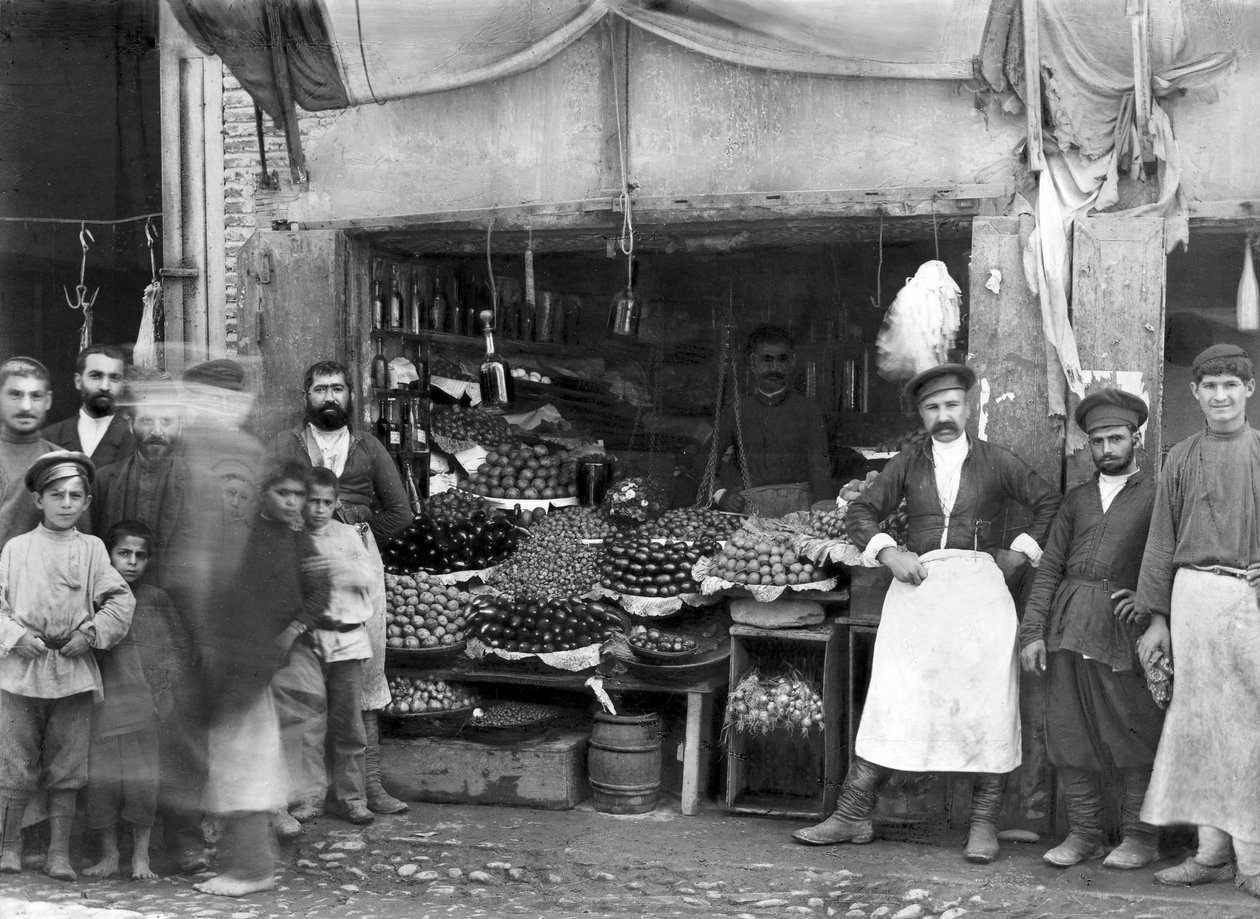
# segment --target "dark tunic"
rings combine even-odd
[[[740,422],[749,483],[753,487],[804,482],[811,486],[815,501],[833,499],[838,489],[831,472],[831,461],[823,415],[817,404],[798,392],[790,389],[771,398],[758,392],[740,398]],[[740,458],[733,410],[727,408],[714,435],[721,453],[733,446],[735,462],[718,468],[722,487],[743,490],[744,484],[739,468]],[[707,459],[708,451],[701,450],[701,459]]]
[[[1006,448],[984,441],[972,440],[961,470],[959,488],[949,518],[949,532],[944,548],[974,550],[991,553],[1003,547],[1001,523],[1005,503],[1011,499],[1031,511],[1034,519],[1024,531],[1042,546],[1059,503],[1057,491],[1022,460]],[[879,531],[879,522],[895,511],[904,496],[907,503],[909,548],[920,555],[941,548],[941,531],[946,522],[935,480],[935,467],[930,440],[895,455],[860,498],[851,503],[844,523],[851,540],[862,550]]]
[[[1104,663],[1114,670],[1135,669],[1135,645],[1143,630],[1118,622],[1110,595],[1121,588],[1136,589],[1156,490],[1155,480],[1141,470],[1129,478],[1104,514],[1097,477],[1074,488],[1067,494],[1051,529],[1030,593],[1020,631],[1020,649],[1038,639],[1046,640],[1048,651],[1069,650]]]

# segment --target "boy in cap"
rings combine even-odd
[[[1260,720],[1260,611],[1256,600],[1260,578],[1260,433],[1249,425],[1245,408],[1255,389],[1253,365],[1245,350],[1223,343],[1204,350],[1194,359],[1192,391],[1205,418],[1205,430],[1173,445],[1161,470],[1136,598],[1137,610],[1152,619],[1138,646],[1144,666],[1163,655],[1174,660],[1174,687],[1141,817],[1154,825],[1191,824],[1198,826],[1198,852],[1181,864],[1155,873],[1156,882],[1169,885],[1197,885],[1236,878],[1230,848],[1237,860],[1237,886],[1260,898],[1260,736],[1254,727]]]
[[[1114,768],[1123,780],[1122,843],[1106,856],[1105,867],[1136,870],[1158,857],[1158,828],[1142,821],[1140,815],[1164,719],[1147,688],[1142,665],[1135,656],[1140,631],[1133,601],[1155,497],[1155,479],[1138,468],[1136,452],[1149,411],[1143,399],[1114,388],[1087,395],[1075,412],[1076,423],[1086,435],[1097,476],[1069,491],[1056,517],[1031,590],[1020,632],[1021,662],[1025,672],[1048,679],[1045,729],[1049,760],[1055,765],[1067,808],[1070,835],[1043,856],[1045,862],[1063,868],[1104,855],[1103,771]]]
[[[1015,607],[1007,586],[1030,560],[1035,564],[1060,499],[1054,488],[1012,452],[998,445],[967,436],[967,393],[977,378],[966,365],[942,364],[921,373],[908,382],[905,395],[915,405],[930,439],[895,456],[861,497],[849,506],[845,525],[851,540],[863,550],[864,565],[889,567],[894,579],[885,599],[871,667],[872,676],[855,743],[855,753],[834,813],[820,824],[795,832],[794,839],[807,844],[866,843],[873,839],[872,816],[878,793],[895,771],[974,773],[969,834],[963,857],[984,864],[998,856],[997,822],[1008,774],[1021,763]],[[1034,515],[1028,530],[1006,543],[1000,522],[1008,500],[1024,506]],[[902,549],[878,526],[905,498],[909,520],[909,547]]]
[[[93,701],[102,698],[103,683],[92,649],[110,649],[127,634],[136,603],[123,577],[112,567],[103,543],[96,537],[79,533],[75,526],[89,505],[94,466],[86,454],[55,450],[41,457],[28,470],[24,481],[44,519],[36,529],[11,539],[0,552],[0,708],[5,714],[0,733],[0,872],[15,873],[21,871],[21,822],[26,802],[40,785],[49,795],[50,841],[44,871],[54,879],[75,880],[69,858],[68,844],[78,790],[88,782],[87,764]]]

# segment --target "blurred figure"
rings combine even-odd
[[[364,668],[363,715],[366,737],[367,805],[374,814],[395,814],[407,811],[407,805],[386,792],[381,782],[377,712],[391,700],[384,672],[385,624],[384,570],[378,546],[410,525],[413,516],[400,475],[387,451],[370,433],[354,431],[353,377],[343,365],[328,360],[311,365],[302,384],[305,393],[304,424],[275,436],[268,447],[274,456],[329,469],[338,477],[339,496],[333,517],[359,528],[377,571],[372,592],[373,614],[366,625],[373,655]],[[328,783],[323,767],[319,724],[327,707],[321,674],[311,654],[298,671],[292,670],[276,679],[282,719],[286,724],[286,750],[304,743],[308,768],[294,777],[297,803],[323,801]]]
[[[242,428],[253,409],[255,396],[247,390],[245,369],[238,362],[228,359],[218,359],[198,364],[185,371],[182,377],[182,386],[185,396],[185,423],[180,445],[180,453],[213,476],[221,477],[229,467],[238,469],[242,464],[249,469],[248,480],[257,483],[264,451],[261,443]]]
[[[269,465],[261,481],[262,508],[249,534],[247,560],[212,625],[205,672],[213,707],[209,742],[210,765],[205,797],[207,810],[222,819],[218,876],[194,886],[203,893],[235,897],[275,887],[275,858],[268,819],[287,802],[287,772],[281,747],[280,728],[270,682],[296,642],[315,624],[330,600],[326,583],[313,570],[318,567],[310,538],[302,529],[302,511],[307,497],[309,470],[298,462],[281,462]]]
[[[133,456],[99,471],[93,508],[95,532],[105,532],[122,520],[136,520],[149,528],[154,536],[147,580],[171,596],[184,634],[196,648],[204,646],[216,602],[214,594],[223,582],[217,559],[223,543],[223,504],[218,482],[182,454],[183,415],[177,392],[168,380],[137,382],[124,409],[130,414],[137,445]],[[175,851],[179,870],[187,873],[207,867],[201,823],[201,794],[205,779],[206,703],[199,683],[191,679],[173,690],[171,716],[159,723],[161,774],[159,804],[167,845]]]
[[[66,450],[81,451],[90,457],[98,469],[130,456],[134,448],[134,439],[127,419],[116,410],[125,382],[126,363],[123,352],[116,347],[105,345],[95,345],[81,351],[77,358],[74,385],[80,396],[80,406],[75,415],[47,427],[42,436]]]
[[[49,373],[42,363],[31,358],[14,356],[0,364],[0,549],[13,537],[28,532],[41,522],[40,512],[20,484],[30,466],[44,454],[58,449],[57,445],[41,437],[40,432],[52,403]]]

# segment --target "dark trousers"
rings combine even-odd
[[[93,738],[88,756],[89,776],[86,797],[87,826],[98,831],[116,825],[120,819],[134,826],[152,827],[157,806],[159,767],[157,733],[152,724],[139,730],[105,737]]]
[[[1113,671],[1109,666],[1071,651],[1053,651],[1047,657],[1047,700],[1045,721],[1048,758],[1055,766],[1097,771],[1112,767],[1123,769],[1150,769],[1154,762],[1165,714],[1155,705],[1140,671]]]
[[[93,698],[91,691],[58,698],[40,698],[15,694],[0,690],[0,795],[8,799],[25,800],[38,789],[49,792],[78,790],[87,784],[89,741],[91,735]]]
[[[176,687],[170,708],[160,712],[157,730],[159,767],[158,812],[162,817],[166,845],[178,853],[204,850],[204,836],[201,828],[202,806],[201,800],[206,780],[208,735],[207,706],[203,695],[190,680],[189,686]]]
[[[366,802],[365,746],[366,735],[362,719],[362,660],[351,660],[322,664],[327,692],[327,712],[326,757],[334,799],[340,802]]]

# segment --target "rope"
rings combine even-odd
[[[881,209],[880,213],[878,245],[877,276],[877,295],[876,293],[877,306],[882,306],[882,267],[884,254],[883,243],[884,223],[883,219],[884,215]]]
[[[610,63],[612,70],[612,85],[614,96],[614,114],[616,122],[619,159],[618,162],[621,175],[622,190],[619,196],[622,208],[623,218],[622,228],[618,243],[621,252],[629,258],[634,250],[634,234],[631,198],[628,177],[628,161],[623,134],[623,123],[616,58],[615,53],[610,55]],[[632,268],[628,267],[627,287],[632,286]],[[610,33],[612,25],[610,16]]]
[[[486,253],[493,318],[496,324],[498,324],[498,311],[497,288],[493,268],[491,254],[491,239],[493,226],[494,222],[493,217],[487,225],[486,238]],[[500,331],[502,334],[502,327]]]
[[[374,102],[378,105],[384,104],[376,95],[371,79],[366,58],[363,36],[363,31],[360,4],[359,0],[355,0],[356,27],[358,34],[358,43],[365,81]]]
[[[935,209],[935,203],[936,199],[935,195],[931,199],[931,209],[933,225],[933,234],[935,250],[935,256],[936,260],[940,260],[939,244],[937,215]]]
[[[151,220],[155,218],[159,219],[163,216],[161,212],[156,212],[109,220],[100,220],[76,218],[9,217],[0,215],[0,222],[23,223],[37,223],[60,224],[79,226],[87,225],[110,226]]]

